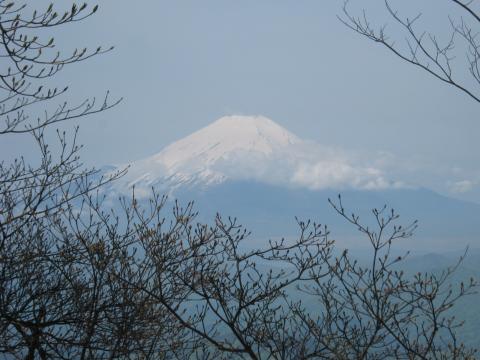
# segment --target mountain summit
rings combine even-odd
[[[245,152],[252,154],[268,156],[290,145],[302,142],[299,138],[266,117],[260,116],[227,116],[219,119],[210,125],[168,146],[158,154],[150,158],[157,162],[162,163],[172,170],[182,168],[185,163],[202,163],[202,165],[210,165],[219,160],[228,158],[237,153]]]
[[[136,185],[137,194],[154,186],[163,191],[171,192],[182,187],[204,188],[230,181],[249,181],[291,187],[303,187],[313,189],[336,188],[359,188],[368,189],[385,188],[391,185],[384,177],[381,171],[370,166],[360,164],[345,152],[323,146],[317,143],[303,140],[265,116],[225,116],[184,138],[171,144],[158,153],[145,159],[131,163],[129,172],[120,183],[124,189]]]

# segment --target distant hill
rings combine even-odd
[[[252,238],[264,239],[270,237],[294,237],[298,231],[295,216],[303,220],[309,219],[328,226],[333,237],[349,247],[364,247],[355,228],[339,216],[328,203],[328,197],[336,202],[339,191],[331,190],[286,189],[278,186],[248,182],[228,182],[203,190],[190,189],[176,193],[175,197],[184,202],[194,200],[202,221],[211,220],[217,212],[225,216],[237,217],[240,223],[245,225],[253,233]],[[448,198],[426,189],[393,189],[376,191],[356,190],[347,190],[341,191],[343,203],[346,209],[359,215],[362,220],[374,226],[371,211],[373,207],[381,208],[385,204],[400,214],[399,224],[407,225],[418,218],[419,227],[414,238],[399,245],[401,248],[420,251],[442,251],[463,249],[468,245],[474,248],[480,248],[480,205]]]

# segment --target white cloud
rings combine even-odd
[[[384,189],[392,186],[392,183],[387,180],[381,170],[375,168],[354,166],[344,161],[322,161],[314,163],[305,163],[299,164],[294,173],[291,180],[294,185],[305,186],[312,189],[339,188],[352,188],[374,190]]]
[[[464,193],[468,192],[472,190],[478,185],[479,185],[479,181],[467,180],[460,180],[462,181],[457,181],[451,184],[450,185],[450,191],[454,193]]]

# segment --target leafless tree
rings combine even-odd
[[[0,306],[0,353],[9,354],[17,358],[32,359],[130,359],[187,358],[204,347],[201,341],[196,342],[190,331],[180,325],[166,307],[176,307],[186,293],[183,289],[159,284],[150,278],[147,258],[138,245],[149,231],[149,226],[160,227],[163,221],[158,217],[165,202],[160,198],[153,196],[151,213],[143,216],[132,202],[124,202],[123,210],[118,213],[103,211],[98,194],[87,194],[80,201],[47,216],[35,216],[5,241],[1,249]],[[172,226],[163,233],[164,239],[174,238],[183,222],[174,218]],[[149,293],[138,290],[146,285],[161,289],[162,302],[152,299]],[[158,265],[177,260],[169,252]]]
[[[85,49],[75,49],[71,55],[64,55],[57,50],[53,35],[56,29],[87,18],[96,12],[98,7],[88,8],[86,4],[80,5],[73,4],[68,12],[58,13],[52,4],[42,11],[30,8],[27,3],[19,3],[1,0],[0,5],[0,57],[2,64],[0,75],[0,135],[30,133],[38,147],[38,165],[27,164],[23,158],[19,157],[12,163],[0,162],[0,188],[2,195],[0,202],[0,231],[7,222],[15,222],[20,225],[29,220],[31,216],[52,210],[108,180],[103,178],[95,185],[85,180],[95,174],[95,171],[84,169],[79,161],[78,153],[80,148],[77,144],[75,135],[69,143],[64,133],[57,133],[61,149],[58,155],[54,156],[45,140],[45,130],[49,125],[86,116],[106,110],[119,102],[108,103],[108,93],[98,106],[95,98],[85,100],[71,107],[64,98],[68,90],[68,86],[61,88],[47,86],[48,80],[53,78],[66,67],[107,51],[99,47],[92,52]],[[53,191],[57,200],[46,203],[45,199],[53,196]]]
[[[47,125],[77,118],[105,110],[118,102],[109,105],[107,96],[97,107],[95,98],[85,100],[78,104],[70,106],[64,101],[60,102],[53,110],[42,109],[43,115],[37,114],[31,114],[27,111],[35,104],[43,105],[55,99],[60,99],[68,92],[68,86],[61,88],[46,86],[47,80],[55,76],[67,66],[74,64],[110,50],[105,50],[100,47],[92,51],[85,49],[75,49],[72,54],[64,55],[57,50],[53,35],[56,29],[89,17],[97,11],[98,7],[88,8],[87,4],[79,5],[73,3],[70,9],[62,13],[57,12],[52,3],[44,10],[31,9],[31,4],[1,0],[0,5],[0,28],[1,36],[0,43],[1,49],[2,69],[0,73],[0,88],[3,93],[0,102],[0,114],[3,123],[0,134],[32,132],[33,130],[43,128]]]
[[[480,8],[477,2],[473,0],[443,0],[444,4],[451,4],[452,15],[445,17],[445,26],[450,35],[432,33],[421,29],[422,12],[419,12],[409,17],[403,15],[391,4],[395,1],[384,0],[385,7],[393,25],[397,25],[394,30],[387,29],[387,25],[377,26],[372,24],[372,20],[365,9],[358,15],[350,8],[348,0],[344,3],[343,15],[339,17],[342,22],[351,29],[376,43],[380,44],[403,60],[425,71],[441,81],[456,88],[474,100],[480,103],[480,46],[478,35],[480,20]],[[440,4],[432,1],[428,6],[428,10],[437,17]],[[401,35],[396,34],[398,28]]]
[[[243,242],[248,233],[232,219],[225,220],[218,216],[213,226],[199,224],[192,226],[193,217],[190,210],[183,211],[176,208],[175,219],[185,219],[182,224],[174,223],[178,226],[177,236],[166,239],[158,228],[149,230],[148,235],[142,238],[142,244],[146,257],[146,269],[142,268],[141,273],[148,273],[153,285],[139,290],[147,293],[152,299],[164,304],[180,325],[202,340],[211,348],[219,352],[223,357],[236,356],[256,359],[263,358],[262,354],[266,349],[262,339],[268,337],[265,326],[273,326],[275,322],[281,323],[291,317],[286,302],[288,289],[298,282],[311,280],[313,271],[321,268],[322,259],[329,256],[330,247],[326,235],[320,226],[312,225],[312,233],[309,224],[300,223],[302,233],[296,242],[288,243],[284,241],[270,243],[264,249],[252,250],[241,250]],[[165,293],[166,289],[183,289],[175,307],[166,303],[165,294],[175,293],[175,290]],[[281,331],[286,329],[276,328]]]
[[[188,330],[219,358],[282,359],[332,358],[345,359],[355,358],[364,359],[377,358],[472,359],[477,350],[468,348],[456,337],[456,329],[463,324],[456,321],[450,310],[458,299],[476,291],[476,282],[472,279],[469,283],[453,285],[451,277],[457,266],[447,269],[440,275],[421,273],[408,277],[402,272],[401,264],[405,257],[391,256],[391,247],[396,242],[412,236],[416,223],[404,228],[396,223],[398,216],[385,208],[372,211],[378,228],[371,229],[362,224],[356,215],[348,216],[340,200],[332,204],[335,210],[359,230],[372,245],[372,257],[368,265],[361,265],[345,251],[338,251],[326,228],[310,222],[299,222],[300,236],[294,241],[271,242],[262,249],[247,249],[241,245],[250,234],[232,219],[225,220],[218,216],[213,226],[192,223],[196,215],[188,208],[174,210],[175,220],[165,233],[163,221],[151,223],[154,227],[142,226],[141,247],[145,255],[138,272],[147,276],[150,281],[128,282],[129,286],[136,286],[154,302],[160,302],[181,327]]]
[[[292,310],[303,323],[304,331],[314,337],[313,343],[317,345],[314,354],[325,357],[346,359],[353,358],[432,359],[473,358],[476,350],[465,347],[455,335],[455,330],[462,325],[450,311],[456,301],[463,296],[474,293],[477,285],[473,278],[468,283],[454,284],[451,276],[463,259],[440,274],[420,273],[410,276],[405,275],[402,268],[402,263],[409,253],[402,256],[393,256],[391,251],[396,242],[412,236],[416,226],[416,221],[405,228],[397,223],[398,215],[392,210],[388,211],[386,207],[372,210],[376,226],[369,228],[354,214],[348,215],[339,196],[338,202],[330,202],[336,211],[366,237],[372,248],[370,263],[361,264],[345,250],[342,254],[334,259],[323,258],[329,276],[315,278],[312,284],[307,284],[299,289],[319,299],[318,304],[321,315],[309,316],[301,306],[295,306]]]
[[[0,136],[24,134],[31,135],[38,146],[38,157],[35,163],[27,163],[21,156],[10,162],[3,160],[0,164],[0,352],[28,359],[57,357],[66,358],[71,353],[65,346],[75,338],[81,346],[83,358],[88,357],[91,318],[98,315],[97,307],[82,299],[83,287],[89,299],[96,299],[103,283],[87,282],[97,278],[102,270],[97,262],[93,268],[94,257],[90,257],[90,268],[79,260],[91,253],[91,249],[77,247],[81,244],[68,237],[58,238],[58,231],[68,231],[62,224],[69,213],[69,220],[74,220],[73,206],[82,204],[92,191],[122,174],[118,172],[107,178],[97,178],[94,170],[85,169],[79,161],[76,134],[70,142],[64,133],[58,133],[60,153],[53,155],[45,139],[46,128],[53,124],[86,116],[106,110],[119,102],[109,103],[107,95],[97,106],[95,98],[70,106],[64,99],[68,88],[49,88],[46,84],[65,67],[105,52],[100,48],[90,52],[84,48],[65,56],[57,50],[52,34],[59,28],[87,18],[97,11],[97,7],[73,4],[68,11],[59,14],[52,4],[42,11],[31,9],[31,4],[0,1],[0,56],[2,64],[0,78]],[[69,261],[64,260],[60,254],[72,254],[76,246],[79,253]],[[100,225],[96,223],[85,224],[83,232]],[[56,100],[60,103],[49,110]],[[81,306],[92,305],[87,311]],[[66,246],[72,241],[74,248]]]

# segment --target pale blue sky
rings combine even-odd
[[[383,49],[345,28],[336,17],[341,11],[342,1],[324,0],[246,0],[242,1],[224,0],[146,0],[139,2],[103,0],[96,16],[57,35],[58,42],[70,48],[74,44],[95,46],[100,44],[117,46],[114,52],[66,70],[62,76],[71,84],[71,97],[78,99],[110,89],[113,95],[126,98],[116,109],[82,121],[79,141],[86,145],[82,157],[87,164],[99,166],[111,163],[123,163],[151,155],[170,143],[228,114],[260,114],[269,117],[297,135],[331,145],[367,153],[386,152],[392,176],[399,176],[417,185],[433,188],[445,194],[480,201],[480,128],[479,105],[458,92],[399,60]],[[6,155],[31,150],[27,142],[3,138],[0,151]],[[426,25],[434,28],[448,23],[448,11],[436,8],[435,13],[426,16]],[[461,194],[451,193],[452,183],[470,181],[472,190]],[[364,1],[366,9],[376,1]],[[372,16],[381,14],[372,9]]]

